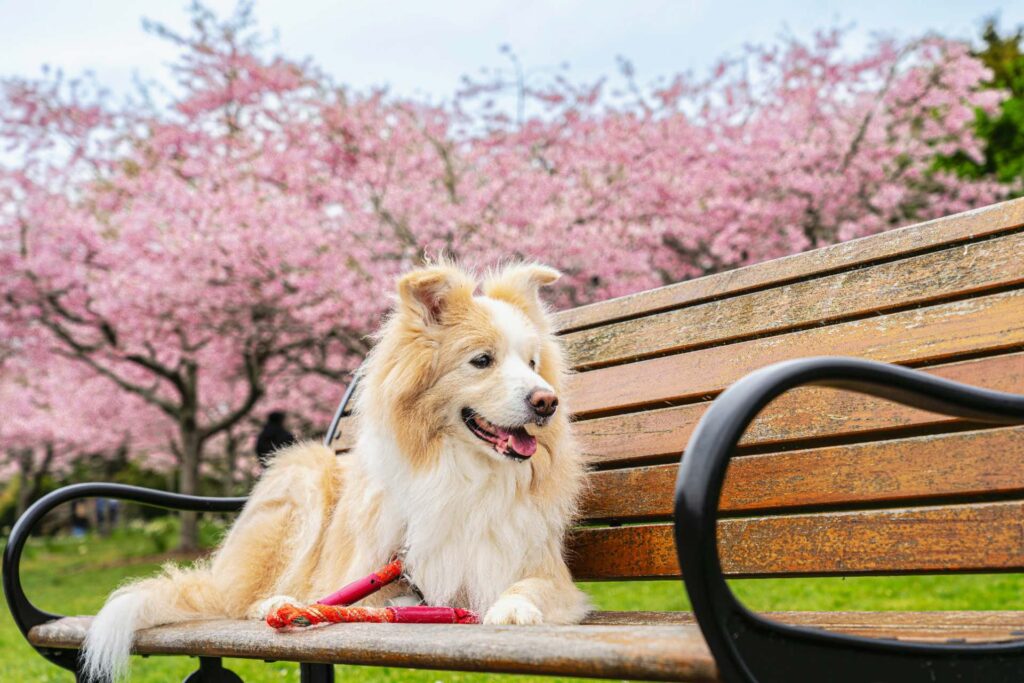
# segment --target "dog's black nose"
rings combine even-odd
[[[528,402],[535,414],[540,417],[549,417],[555,413],[558,405],[558,398],[553,392],[541,389],[536,389],[531,392],[527,399]]]

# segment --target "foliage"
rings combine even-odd
[[[979,109],[977,113],[976,133],[983,142],[983,157],[979,160],[961,152],[940,158],[937,166],[952,170],[966,178],[994,177],[1001,182],[1013,185],[1013,194],[1020,194],[1024,189],[1024,27],[1019,27],[1013,32],[1001,34],[995,18],[986,22],[982,36],[985,48],[975,51],[975,56],[991,71],[991,77],[985,81],[984,86],[1008,94],[995,112]]]

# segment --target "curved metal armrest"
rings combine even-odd
[[[20,579],[20,561],[25,544],[33,529],[48,512],[61,504],[78,499],[92,497],[114,498],[162,508],[203,512],[235,512],[241,509],[247,499],[242,497],[224,498],[192,496],[177,494],[134,486],[110,483],[82,483],[64,487],[50,493],[36,501],[15,523],[5,549],[3,559],[3,587],[9,609],[21,633],[26,637],[32,627],[62,617],[38,608],[30,602],[23,590]],[[42,650],[36,649],[50,661],[71,671],[75,670],[76,652],[71,650]]]
[[[338,406],[323,440],[323,445],[330,448],[338,434],[339,428],[341,421],[347,412],[349,404],[353,398],[356,389],[360,380],[363,367],[362,364],[354,373]]]
[[[675,490],[675,543],[684,581],[698,622],[723,678],[730,683],[793,683],[798,681],[933,683],[974,680],[992,683],[1024,680],[1024,642],[959,645],[884,641],[812,630],[771,622],[747,610],[734,596],[724,578],[717,547],[717,512],[728,463],[747,427],[767,404],[785,391],[805,384],[852,390],[934,412],[991,423],[1024,425],[1024,397],[976,388],[898,366],[846,357],[819,357],[779,363],[750,374],[719,395],[700,422],[683,455]]]

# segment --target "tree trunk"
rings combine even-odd
[[[16,515],[19,519],[28,508],[34,494],[32,490],[32,478],[31,470],[32,450],[27,450],[18,453],[16,459],[19,466],[19,485],[16,504]]]
[[[237,469],[237,462],[238,440],[233,430],[226,431],[225,460],[225,475],[223,483],[223,496],[230,497],[234,494],[235,486],[235,476]]]
[[[181,467],[179,483],[179,492],[188,495],[197,495],[199,491],[199,467],[202,445],[199,433],[194,423],[186,422],[180,426],[181,442]],[[186,511],[181,513],[181,536],[179,550],[186,552],[194,552],[199,549],[198,534],[198,515],[194,512]]]
[[[43,478],[47,475],[56,451],[52,444],[48,443],[45,447],[44,457],[37,467],[34,463],[35,449],[25,449],[18,454],[16,459],[19,464],[20,472],[20,484],[16,504],[16,514],[19,518],[37,497],[42,485]]]

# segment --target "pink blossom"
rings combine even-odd
[[[63,421],[95,422],[96,397],[103,397],[104,420],[124,428],[137,452],[177,458],[195,476],[203,454],[254,428],[253,415],[283,406],[321,429],[389,303],[388,293],[397,274],[443,252],[482,267],[511,258],[539,259],[565,271],[553,299],[558,306],[577,305],[800,251],[997,201],[1008,190],[988,180],[968,180],[932,170],[936,154],[958,149],[981,154],[972,126],[975,108],[995,108],[1000,94],[979,89],[988,73],[962,44],[931,37],[906,43],[882,40],[860,57],[845,56],[840,31],[823,31],[810,43],[791,40],[720,61],[706,80],[678,74],[651,89],[635,85],[577,84],[562,76],[518,90],[501,79],[468,83],[460,96],[444,107],[342,88],[311,65],[265,55],[245,16],[222,24],[199,10],[196,36],[170,36],[183,50],[174,71],[183,93],[164,109],[114,105],[90,87],[73,87],[62,79],[0,81],[0,146],[17,162],[0,167],[0,262],[4,295],[0,331],[31,329],[33,351],[7,343],[21,365],[16,375],[4,375],[4,400],[28,411],[17,437],[27,444],[68,437],[44,427],[58,409]],[[26,406],[18,386],[32,386],[26,396],[50,396],[51,378],[81,372],[76,385],[89,390]],[[511,87],[523,106],[520,119],[486,105]]]

